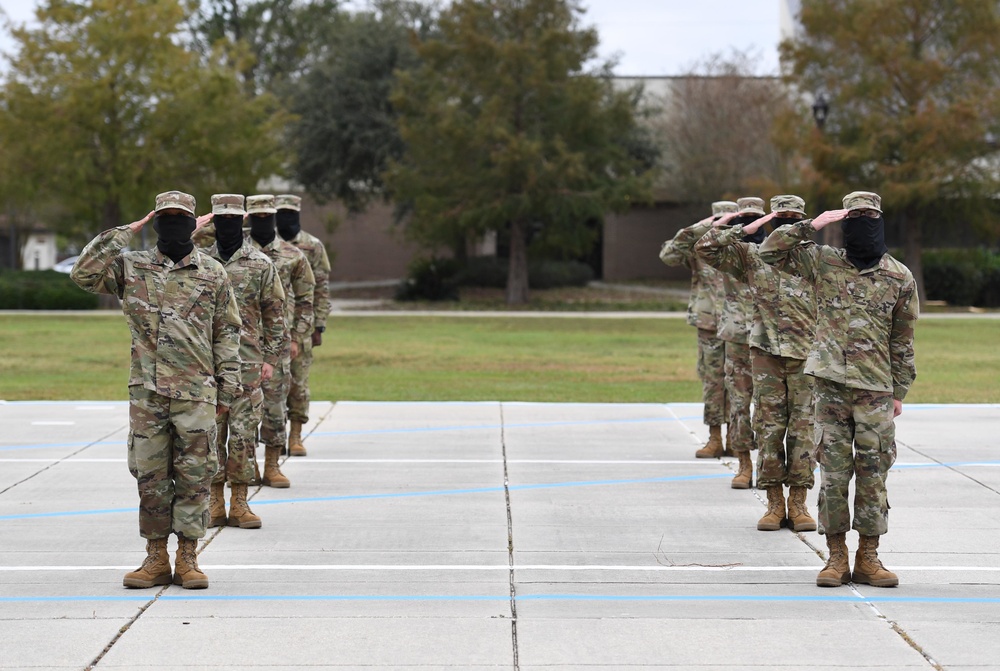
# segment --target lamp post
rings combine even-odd
[[[823,133],[824,129],[829,113],[830,107],[829,102],[823,92],[818,93],[812,106],[813,117],[819,132]],[[842,232],[839,226],[828,225],[823,229],[822,236],[822,240],[823,244],[837,247],[842,246]],[[820,193],[817,201],[818,212],[823,212],[825,209],[822,193]]]

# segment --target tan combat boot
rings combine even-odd
[[[751,455],[749,451],[744,451],[737,453],[739,461],[739,468],[737,474],[733,479],[730,486],[735,489],[749,489],[752,483],[753,468]]]
[[[265,467],[262,480],[263,485],[278,488],[286,488],[290,487],[290,481],[281,472],[278,463],[279,455],[282,448],[279,446],[265,446]]]
[[[758,521],[757,529],[763,531],[773,531],[780,530],[782,523],[786,520],[785,500],[782,486],[778,485],[767,489],[768,505],[767,511],[763,517]]]
[[[224,493],[225,483],[221,482],[217,483],[213,482],[210,488],[210,499],[209,510],[210,518],[209,527],[217,527],[226,526],[227,520],[225,506]]]
[[[290,456],[306,456],[306,450],[302,441],[301,432],[302,434],[302,423],[293,421],[290,424],[290,430],[288,436],[288,447]]]
[[[197,540],[191,539],[190,540],[178,535],[178,549],[176,554],[175,571],[173,578],[173,583],[185,589],[203,589],[208,587],[208,580],[206,575],[200,571],[197,562]]]
[[[123,585],[129,588],[147,588],[160,585],[168,585],[171,581],[171,569],[167,547],[168,538],[161,539],[147,539],[146,544],[147,556],[140,567],[134,571],[128,573],[124,576]]]
[[[845,533],[827,534],[826,539],[829,557],[826,564],[817,577],[816,582],[817,586],[826,587],[838,587],[850,581],[851,577]]]
[[[228,526],[234,526],[243,529],[255,529],[261,527],[261,519],[253,513],[248,504],[247,497],[247,492],[248,484],[232,483],[231,486],[232,492],[230,506],[230,514],[228,520]]]
[[[722,456],[724,450],[721,433],[721,427],[717,425],[710,427],[710,436],[708,441],[701,449],[697,450],[695,454],[696,458],[717,458]]]
[[[817,527],[815,520],[811,516],[808,511],[806,500],[807,494],[807,489],[801,486],[797,487],[792,486],[789,492],[788,517],[793,530],[797,532],[804,531],[815,531]]]
[[[878,558],[877,551],[880,536],[867,536],[861,535],[859,547],[856,553],[852,580],[857,583],[866,584],[877,587],[893,587],[898,585],[898,579],[897,575],[886,569]]]

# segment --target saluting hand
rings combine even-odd
[[[201,228],[209,223],[213,219],[213,214],[209,213],[196,218],[196,230]]]
[[[130,223],[129,226],[133,232],[139,232],[143,227],[154,215],[156,211],[150,211],[145,217],[140,220]]]
[[[738,216],[738,213],[725,213],[718,219],[713,223],[713,227],[720,228],[729,224],[732,220]]]
[[[822,213],[812,220],[811,224],[814,230],[820,230],[827,225],[834,222],[842,220],[847,216],[848,210],[844,209],[838,209],[836,210],[830,210]]]
[[[770,221],[775,217],[775,213],[773,212],[759,218],[753,222],[743,225],[742,230],[744,234],[753,234],[764,224]]]

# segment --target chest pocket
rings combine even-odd
[[[153,313],[158,312],[161,291],[156,280],[158,273],[162,272],[163,267],[151,263],[137,262],[133,264],[134,272],[127,279],[123,299],[131,311],[143,311]]]
[[[191,285],[190,290],[183,304],[178,311],[179,316],[183,319],[197,319],[200,321],[206,319],[207,311],[203,309],[194,310],[195,306],[204,302],[203,296],[208,297],[211,293],[213,289],[215,281],[214,277],[209,277],[198,275],[193,275],[189,281],[185,281],[185,285]],[[183,289],[181,293],[183,296]]]

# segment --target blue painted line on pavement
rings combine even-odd
[[[526,601],[671,602],[770,602],[887,603],[956,604],[1000,604],[1000,598],[983,597],[877,596],[830,595],[630,595],[543,594],[516,595],[516,600]],[[317,601],[422,602],[426,601],[457,602],[479,601],[492,602],[509,602],[510,595],[185,595],[164,594],[156,600],[165,601]],[[133,595],[97,596],[83,596],[32,596],[0,597],[0,603],[65,602],[147,602],[153,600],[153,596]]]

